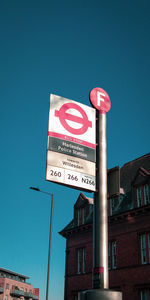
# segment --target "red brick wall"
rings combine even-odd
[[[117,243],[117,269],[109,271],[110,285],[111,288],[120,287],[123,293],[123,299],[136,300],[140,299],[139,291],[141,288],[148,287],[150,288],[150,264],[143,265],[141,264],[140,241],[140,234],[147,232],[150,232],[150,212],[146,212],[140,213],[142,214],[137,214],[131,217],[126,215],[123,220],[114,224],[110,224],[109,229],[109,239],[115,239]]]
[[[92,248],[92,227],[90,230],[86,231],[81,231],[73,234],[68,241],[68,246],[67,250],[69,250],[68,257],[67,283],[66,292],[66,299],[73,300],[74,300],[74,296],[78,290],[92,289],[92,263],[93,259]],[[86,264],[85,268],[86,274],[77,274],[77,249],[85,247],[86,249]]]
[[[0,293],[0,300],[4,300],[6,295],[8,296],[8,300],[12,298],[11,295],[11,290],[13,289],[14,285],[17,289],[22,290],[29,293],[30,291],[39,298],[39,294],[40,292],[39,288],[35,289],[34,289],[32,285],[25,282],[22,282],[5,277],[6,278],[0,277],[0,286],[3,287],[4,291],[1,295]],[[9,288],[7,290],[6,288],[6,284],[9,284]],[[15,298],[15,297],[16,296],[12,297]],[[21,298],[24,299],[24,297]]]
[[[33,286],[27,283],[22,282],[7,278],[0,278],[0,287],[1,285],[4,289],[4,291],[2,295],[1,293],[0,299],[5,299],[6,294],[8,297],[9,300],[10,298],[10,292],[13,288],[13,286],[15,286],[20,290],[22,289],[27,292],[32,291],[33,293]],[[9,284],[9,288],[7,290],[6,288],[6,284]]]
[[[114,289],[121,289],[123,293],[123,300],[140,300],[140,296],[139,292],[140,288],[148,286],[150,287],[150,264],[144,265],[141,264],[140,247],[140,234],[147,232],[150,232],[150,212],[148,211],[136,210],[135,214],[131,215],[127,214],[122,215],[120,219],[117,217],[112,217],[109,226],[109,240],[116,240],[117,244],[117,270],[110,270],[109,274],[110,282],[110,287]],[[92,228],[88,229],[80,230],[74,234],[74,231],[68,241],[68,251],[69,249],[68,260],[67,281],[66,287],[65,300],[74,300],[74,294],[78,291],[92,288],[92,267],[93,263],[92,244]],[[86,247],[86,274],[77,275],[77,248]]]

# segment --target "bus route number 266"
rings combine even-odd
[[[68,180],[77,181],[78,181],[78,177],[74,175],[68,173]]]

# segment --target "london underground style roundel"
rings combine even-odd
[[[63,139],[71,142],[78,143],[91,148],[95,148],[96,140],[95,131],[95,109],[75,101],[55,95],[51,94],[50,99],[50,107],[49,124],[48,135],[57,138]]]
[[[89,96],[90,98],[90,100],[93,106],[98,110],[99,110],[100,113],[104,113],[104,114],[110,110],[111,106],[110,98],[109,97],[105,90],[101,89],[103,88],[95,87],[97,88],[92,89]]]
[[[87,131],[88,127],[92,127],[92,122],[88,120],[88,117],[85,111],[78,105],[74,103],[64,103],[59,110],[55,110],[55,116],[58,117],[62,125],[69,133],[77,135],[81,135],[85,133]],[[81,128],[75,128],[71,126],[67,123],[67,119],[68,120],[81,124]],[[74,109],[80,113],[81,114],[81,118],[80,116],[75,116],[72,114],[66,112],[70,109]]]

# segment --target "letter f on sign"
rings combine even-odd
[[[100,106],[101,106],[101,101],[104,102],[104,98],[101,97],[101,96],[105,97],[105,94],[101,92],[97,91],[97,105]]]
[[[111,104],[108,94],[101,88],[97,88],[99,87],[92,89],[90,93],[90,100],[93,106],[98,110],[99,110],[99,112],[103,114],[104,113],[108,112],[110,110]]]

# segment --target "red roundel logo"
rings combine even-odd
[[[98,110],[99,110],[100,113],[105,113],[109,111],[111,107],[111,104],[110,99],[108,95],[105,90],[101,89],[103,88],[96,88],[92,89],[90,93],[90,100],[93,106]]]
[[[74,103],[65,103],[67,104],[63,104],[59,110],[55,110],[55,116],[58,117],[62,125],[66,130],[72,134],[78,135],[82,135],[83,134],[87,131],[89,127],[92,127],[92,122],[88,120],[87,114],[85,112],[80,106]],[[78,128],[74,128],[69,125],[66,120],[68,120],[81,124],[81,127],[77,129]],[[81,115],[81,117],[77,116],[72,115],[74,114],[67,113],[68,108],[69,109],[74,109],[78,111]]]

